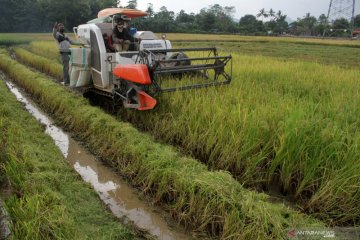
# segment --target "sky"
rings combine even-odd
[[[138,9],[143,10],[147,10],[148,3],[152,3],[154,8],[155,12],[159,11],[160,7],[165,6],[169,11],[173,11],[176,13],[183,9],[187,13],[198,13],[201,9],[210,5],[218,4],[222,6],[234,6],[236,10],[234,18],[238,19],[247,14],[255,15],[263,8],[268,11],[271,7],[276,13],[279,9],[290,18],[295,20],[299,17],[303,17],[308,12],[317,17],[322,13],[327,14],[330,0],[138,0]]]

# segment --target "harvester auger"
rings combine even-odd
[[[215,47],[203,48],[189,48],[173,49],[169,40],[159,39],[151,31],[138,31],[131,29],[135,42],[132,43],[132,51],[116,52],[109,50],[107,39],[111,39],[115,16],[125,16],[131,18],[146,16],[146,12],[130,9],[113,8],[100,11],[97,19],[93,20],[74,29],[76,35],[85,44],[85,48],[71,48],[71,63],[70,86],[75,88],[86,89],[84,93],[94,93],[105,96],[112,100],[115,104],[121,102],[125,108],[132,108],[140,110],[148,110],[154,108],[157,103],[155,97],[162,93],[187,90],[227,84],[231,82],[232,69],[231,60],[231,55],[219,56],[218,51]]]

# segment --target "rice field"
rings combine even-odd
[[[54,144],[51,138],[43,132],[43,126],[31,116],[8,90],[0,74],[0,189],[7,188],[8,192],[4,204],[12,222],[10,226],[11,239],[137,239],[137,235],[130,229],[121,224],[111,213],[107,212],[105,206],[100,202],[96,193],[91,190],[89,186],[80,180],[77,174],[73,172],[72,167],[68,164],[59,150]],[[3,230],[1,225],[0,236]]]
[[[269,190],[275,185],[284,196],[295,198],[301,209],[333,224],[359,224],[360,200],[359,183],[359,134],[357,130],[359,123],[359,72],[307,63],[286,63],[274,60],[269,64],[269,59],[258,57],[236,56],[238,67],[231,86],[191,92],[191,96],[181,93],[163,96],[160,100],[161,104],[154,114],[150,112],[142,113],[131,111],[121,111],[119,115],[166,142],[178,145],[186,152],[203,161],[212,169],[220,169],[229,171],[242,183],[251,188]]]
[[[204,34],[173,34],[169,33],[171,34],[167,34],[167,38],[172,41],[182,41],[188,42],[197,41],[220,42],[260,42],[264,43],[268,42],[277,43],[297,43],[303,45],[326,45],[335,46],[356,47],[360,47],[360,41],[356,40],[336,39],[307,38],[283,36],[284,37],[277,37],[255,36],[228,35]]]
[[[172,204],[170,208],[177,220],[186,225],[196,219],[192,227],[206,231],[209,235],[233,238],[284,238],[285,229],[297,221],[318,226],[360,226],[360,174],[359,133],[360,73],[358,69],[360,49],[358,41],[343,41],[337,40],[248,37],[234,36],[206,36],[174,35],[169,34],[168,39],[176,41],[173,45],[180,46],[188,40],[201,45],[205,39],[215,45],[219,44],[233,54],[233,82],[228,86],[161,95],[158,108],[148,112],[139,112],[121,109],[118,113],[116,122],[129,121],[139,129],[153,135],[144,145],[137,137],[133,145],[145,147],[140,150],[127,147],[122,150],[115,151],[115,144],[108,148],[101,145],[100,135],[106,135],[105,142],[113,137],[120,142],[128,135],[121,131],[117,134],[95,124],[91,130],[84,131],[91,118],[73,119],[76,114],[67,109],[67,105],[79,106],[87,104],[72,98],[59,102],[55,95],[60,91],[46,80],[35,83],[36,76],[32,77],[32,83],[20,79],[22,75],[5,64],[0,65],[13,78],[18,79],[45,104],[47,108],[73,129],[93,144],[97,151],[111,155],[111,162],[127,175],[137,185],[148,190],[159,201]],[[40,40],[12,49],[20,61],[56,78],[62,74],[54,42]],[[163,150],[165,155],[150,153],[162,147],[154,143],[154,147],[146,147],[157,141],[174,146],[191,160],[175,160],[167,154],[176,150],[172,148]],[[291,210],[280,204],[270,203],[267,194],[274,195],[293,205],[297,210]],[[291,211],[291,217],[296,213],[296,221],[284,219],[284,214],[276,215],[280,212]],[[247,221],[223,211],[228,208],[246,217]],[[122,163],[124,154],[139,163]],[[98,121],[107,122],[113,128],[114,120],[100,117]],[[43,93],[45,85],[57,93]],[[149,160],[153,164],[146,169],[140,166]],[[297,47],[293,54],[286,52],[292,45]],[[268,51],[261,51],[264,45],[273,47]],[[1,56],[4,60],[9,53],[3,52]],[[99,139],[91,139],[94,132]],[[210,216],[222,216],[220,220]],[[255,220],[255,214],[259,214],[259,219]],[[265,220],[264,215],[273,217]],[[99,116],[92,113],[88,116]],[[219,193],[224,192],[227,198]]]

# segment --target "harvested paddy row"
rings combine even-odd
[[[159,107],[151,112],[137,112],[129,110],[120,110],[119,115],[162,141],[179,146],[186,152],[203,161],[212,169],[220,169],[229,171],[245,186],[266,191],[274,191],[285,198],[297,203],[302,210],[333,225],[359,225],[360,206],[359,175],[360,167],[358,145],[360,137],[356,130],[360,113],[357,107],[360,102],[358,85],[359,71],[326,66],[314,63],[277,61],[270,58],[234,55],[234,79],[231,85],[226,87],[163,96]],[[23,51],[19,53],[20,60],[24,56],[24,61],[37,65],[37,57]],[[32,60],[26,61],[26,56]]]
[[[5,206],[12,222],[10,226],[12,237],[16,239],[69,239],[132,239],[136,238],[134,232],[125,227],[113,216],[106,209],[105,205],[101,204],[98,197],[88,185],[81,180],[64,158],[49,136],[44,133],[43,127],[31,116],[8,90],[0,75],[0,183],[1,189],[7,189],[5,200]]]
[[[193,159],[185,157],[176,152],[174,148],[156,143],[153,138],[147,135],[140,133],[129,124],[121,122],[96,108],[89,106],[85,99],[77,96],[47,79],[10,59],[7,52],[3,51],[0,55],[0,67],[10,76],[28,91],[59,121],[78,134],[89,146],[108,160],[108,164],[116,168],[134,184],[153,197],[155,203],[161,204],[181,223],[193,229],[200,231],[205,231],[211,235],[226,238],[240,239],[269,238],[279,239],[286,238],[286,229],[301,226],[325,226],[321,223],[280,204],[273,204],[268,202],[268,196],[246,190],[226,172],[218,171],[212,172],[208,171],[206,166]]]

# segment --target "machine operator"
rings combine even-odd
[[[128,27],[130,19],[125,15],[120,16],[122,17],[117,17],[116,22],[116,24],[113,30],[112,37],[113,47],[114,45],[115,50],[119,52],[124,51],[128,51],[131,43],[134,43],[134,39],[129,32]]]

